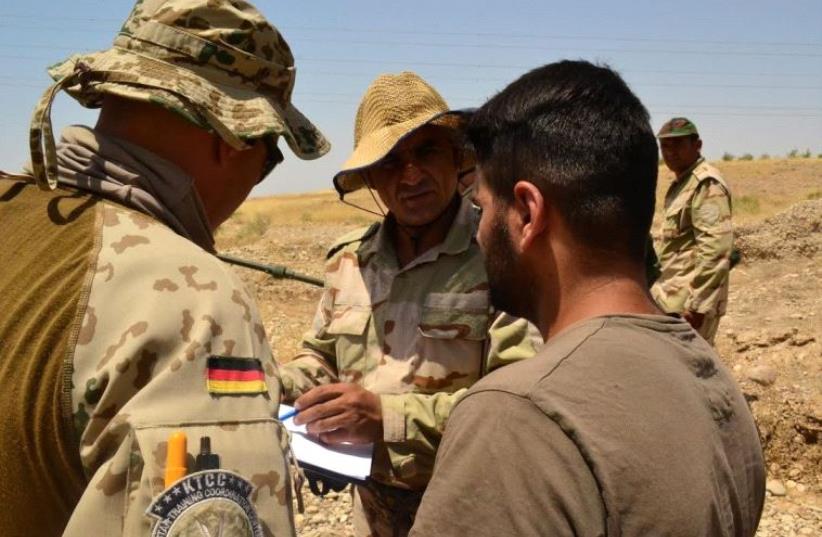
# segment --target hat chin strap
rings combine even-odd
[[[94,71],[79,61],[73,73],[61,79],[46,90],[36,105],[30,125],[30,138],[29,143],[31,155],[32,169],[36,183],[42,190],[51,191],[57,187],[58,179],[56,148],[50,115],[53,101],[57,94],[62,90],[78,83],[85,86],[92,82],[103,83],[111,82],[134,85],[138,83],[133,74],[115,71]],[[176,95],[181,99],[192,104],[210,127],[227,143],[236,149],[241,150],[249,148],[248,144],[229,129],[221,122],[204,106],[200,105],[186,96],[166,88],[156,88]]]
[[[62,79],[48,88],[41,97],[35,108],[31,122],[29,143],[30,147],[32,169],[36,183],[40,189],[50,191],[56,189],[58,180],[56,150],[50,116],[53,101],[57,93],[66,87],[78,83],[82,70],[76,70],[72,74]]]
[[[459,205],[461,199],[457,191],[455,191],[453,198],[434,219],[426,223],[417,225],[400,224],[394,217],[393,222],[397,229],[404,234],[416,244],[418,240],[422,238],[426,229],[439,222],[449,214],[454,207]],[[363,211],[380,217],[386,220],[389,214],[382,205],[374,194],[374,190],[366,177],[364,183],[379,211],[375,211],[345,200],[344,194],[340,194],[340,201],[347,205]]]
[[[426,223],[417,225],[403,224],[394,219],[395,225],[406,234],[410,238],[416,240],[420,233],[415,232],[418,230],[424,231],[424,229],[438,222],[448,213],[452,206],[458,204],[460,197],[456,189],[453,198],[432,220]],[[388,212],[382,205],[374,194],[374,190],[366,174],[363,179],[365,186],[372,198],[379,211],[374,211],[351,202],[345,200],[345,193],[340,193],[340,201],[345,204],[368,213],[378,216],[384,219],[388,217]]]

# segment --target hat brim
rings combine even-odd
[[[675,138],[696,135],[698,136],[698,132],[689,132],[685,133],[673,133],[657,134],[657,139]]]
[[[351,155],[345,162],[342,168],[333,178],[333,185],[341,197],[367,185],[363,172],[387,156],[396,145],[421,127],[428,125],[436,125],[456,130],[460,129],[470,114],[468,110],[450,110],[429,115],[425,115],[375,130],[362,138]]]
[[[76,55],[49,68],[49,74],[57,81],[74,72],[77,62],[82,62],[93,72],[117,72],[117,81],[103,81],[83,86],[79,84],[67,87],[66,91],[84,106],[92,108],[100,107],[103,94],[111,94],[131,99],[154,103],[179,113],[202,127],[211,128],[231,143],[231,135],[241,140],[251,140],[270,135],[283,136],[296,156],[306,160],[318,158],[328,152],[330,144],[318,129],[295,107],[289,103],[283,105],[273,98],[251,89],[211,82],[191,69],[181,67],[118,47],[113,47],[104,51]]]

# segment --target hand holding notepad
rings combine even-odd
[[[295,425],[293,418],[297,413],[294,408],[288,405],[281,404],[279,412],[280,418],[287,430],[291,431],[291,447],[295,456],[300,463],[312,466],[338,475],[350,481],[363,481],[370,475],[373,451],[373,444],[342,444],[328,445],[312,438],[308,435],[305,425]]]

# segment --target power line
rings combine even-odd
[[[335,63],[385,63],[407,65],[412,64],[439,67],[461,67],[522,70],[534,68],[533,65],[474,64],[451,62],[424,62],[368,59],[356,59],[297,58],[302,62]],[[760,73],[705,71],[640,69],[617,69],[623,73],[662,74],[684,75],[735,76],[763,76],[822,77],[822,72],[808,73]],[[80,54],[94,52],[98,49],[64,46],[57,46],[37,43],[31,44],[18,44],[0,43],[0,49],[7,48],[12,48],[16,50],[31,48],[71,52]],[[484,80],[506,82],[508,79],[489,79],[485,77],[440,77],[447,80],[480,81]],[[345,71],[347,72],[322,72],[331,76],[357,77],[362,76],[371,76],[371,73]],[[0,58],[40,59],[52,62],[53,58],[25,56],[0,56]],[[317,73],[311,71],[306,73],[311,75]]]
[[[789,106],[779,105],[742,105],[708,104],[701,103],[681,104],[670,103],[672,104],[653,104],[649,106],[667,106],[675,108],[704,109],[729,109],[752,110],[770,110],[801,111],[822,112],[822,107]],[[10,75],[0,75],[0,86],[9,87],[31,87],[45,89],[52,81],[46,77],[42,81],[31,79],[23,79]],[[355,94],[336,92],[325,92],[303,91],[296,91],[297,96],[344,98],[350,100],[340,101],[345,103],[355,102],[360,96]],[[455,98],[464,101],[470,101],[476,98],[462,97]],[[323,74],[321,71],[316,74]]]
[[[558,47],[552,47],[528,45],[516,45],[496,43],[491,44],[487,43],[442,43],[363,40],[346,40],[345,43],[349,45],[387,46],[434,48],[466,48],[500,50],[498,49],[515,50],[548,51],[554,52],[558,50],[572,50],[576,52],[582,52],[642,54],[710,55],[768,57],[817,57],[822,58],[822,53],[780,52],[713,50],[656,49],[602,48],[582,48],[574,46]],[[310,39],[302,38],[301,41],[318,42],[328,43],[328,39]]]
[[[822,86],[798,86],[780,85],[744,84],[712,84],[690,83],[685,84],[681,83],[653,82],[634,82],[629,85],[640,87],[674,87],[679,88],[685,86],[689,88],[737,89],[780,90],[822,90]],[[360,98],[360,95],[320,92],[300,92],[301,94],[323,96]],[[477,81],[488,82],[496,82],[498,79],[477,79]],[[0,59],[4,58],[13,59],[24,59],[21,57],[4,56],[0,55]],[[14,77],[9,77],[7,79],[23,81]],[[27,80],[27,82],[38,82],[33,80]],[[508,82],[505,80],[499,79],[500,82]],[[322,72],[315,72],[316,75]]]
[[[372,28],[360,28],[303,27],[283,26],[282,30],[301,30],[326,32],[365,33],[385,33],[393,35],[425,35],[486,38],[493,37],[560,40],[564,39],[571,40],[592,40],[634,42],[654,42],[700,44],[737,45],[788,46],[822,47],[822,42],[783,42],[761,41],[714,41],[659,38],[578,35],[568,34],[563,35],[551,34],[506,33],[500,32],[434,32],[387,29],[383,30]]]
[[[822,78],[822,72],[808,73],[747,72],[694,71],[686,70],[669,70],[618,68],[617,71],[621,74],[655,74],[699,76],[720,76],[724,77],[735,76],[752,76],[756,77],[767,76],[790,77],[803,77]],[[355,78],[365,76],[373,76],[373,72],[365,72],[347,71],[343,72],[323,71],[316,71],[313,70],[300,73],[301,77],[312,76],[318,74],[330,76],[349,77]],[[507,78],[467,77],[438,76],[438,80],[447,80],[473,82],[483,81],[502,82],[507,82],[511,80]],[[512,68],[523,68],[519,66],[512,66]]]
[[[415,36],[438,36],[461,37],[527,39],[609,41],[648,43],[658,42],[671,44],[673,43],[711,45],[779,46],[816,47],[822,47],[822,42],[778,41],[763,41],[747,40],[743,41],[725,40],[675,39],[668,37],[661,38],[612,36],[574,34],[546,34],[514,32],[465,32],[443,31],[413,31],[397,28],[393,29],[338,27],[322,27],[277,25],[275,21],[275,25],[279,30],[286,31],[332,32],[343,33],[404,35]],[[40,21],[109,23],[120,24],[124,19],[87,17],[71,17],[51,16],[36,14],[29,15],[19,14],[0,14],[0,22],[4,19],[19,19]],[[33,29],[42,28],[34,25]]]
[[[355,64],[390,64],[406,66],[414,65],[419,66],[446,67],[463,67],[481,69],[504,69],[527,70],[532,69],[538,65],[493,64],[485,63],[486,64],[473,63],[445,62],[394,60],[357,59],[341,58],[321,58],[300,57],[296,58],[296,63],[312,63]]]
[[[612,48],[606,47],[582,48],[574,46],[558,47],[554,46],[524,45],[497,43],[435,43],[424,41],[413,42],[373,40],[345,40],[345,45],[390,46],[428,48],[461,48],[501,50],[499,49],[516,50],[547,51],[554,52],[558,50],[572,50],[576,52],[593,53],[650,54],[693,55],[715,55],[742,57],[797,57],[822,58],[822,53],[769,51],[709,50],[665,49],[650,48],[646,49],[634,48]],[[315,42],[328,43],[332,40],[325,38],[302,38],[301,42]],[[34,27],[28,29],[40,29],[53,31],[62,30],[74,30],[70,27],[52,28],[38,28]],[[0,27],[22,27],[5,25],[0,22]]]

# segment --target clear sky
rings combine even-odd
[[[322,129],[334,146],[326,158],[302,162],[286,151],[286,162],[254,191],[254,195],[330,189],[331,177],[352,150],[354,112],[365,89],[378,73],[414,70],[434,85],[454,108],[477,106],[528,69],[563,58],[603,62],[618,70],[651,111],[654,129],[674,115],[686,115],[699,126],[707,157],[717,159],[724,153],[779,156],[794,148],[822,154],[822,3],[818,0],[760,1],[579,0],[568,2],[509,0],[502,2],[447,0],[414,2],[322,0],[284,2],[259,0],[255,3],[286,38],[295,54],[298,73],[293,102]],[[4,0],[0,5],[0,96],[4,114],[0,131],[0,169],[15,171],[27,160],[27,130],[32,108],[49,81],[44,67],[75,52],[107,48],[134,3],[129,0]],[[52,110],[56,130],[73,123],[93,124],[96,116],[62,94]]]

